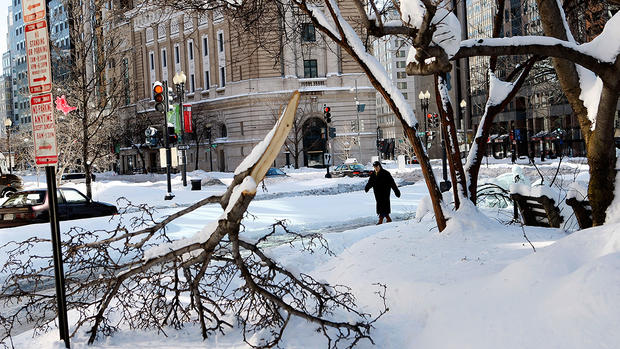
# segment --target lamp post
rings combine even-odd
[[[359,104],[358,96],[357,79],[355,79],[355,100],[356,108],[357,128],[357,136],[359,151],[359,162],[362,162],[362,150],[361,146],[360,127],[361,129],[359,114],[359,108],[360,102]]]
[[[184,87],[186,80],[186,76],[183,71],[177,72],[173,78],[173,82],[176,87],[176,93],[179,99],[179,112],[182,113],[183,109],[184,94],[185,92]],[[183,114],[180,118],[181,122],[181,142],[182,147],[181,151],[182,169],[182,183],[185,188],[187,186],[186,165],[186,151],[185,136],[184,132],[185,128]]]
[[[460,107],[461,115],[460,122],[457,128],[457,130],[460,128],[463,135],[463,141],[467,146],[468,148],[469,144],[466,136],[467,132],[466,128],[464,124],[464,118],[467,105],[467,102],[463,98],[460,103]]]
[[[428,137],[427,133],[428,127],[427,122],[427,116],[429,105],[430,96],[430,92],[427,90],[424,92],[420,91],[418,97],[420,100],[421,106],[423,110],[424,115],[423,116],[424,121],[425,141],[424,147],[427,148],[428,142]]]
[[[5,124],[7,135],[8,158],[8,161],[9,173],[12,174],[12,161],[11,157],[10,138],[10,129],[12,125],[12,123],[11,119],[7,117],[5,120]]]

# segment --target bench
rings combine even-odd
[[[530,226],[550,227],[559,228],[561,223],[563,222],[563,218],[560,214],[560,210],[555,204],[554,200],[544,196],[536,197],[526,196],[514,193],[509,195],[517,207],[523,219],[523,224]]]
[[[581,201],[576,199],[574,196],[566,200],[566,202],[569,206],[571,206],[575,214],[580,229],[584,229],[592,227],[593,224],[592,219],[592,209],[589,203],[589,201],[585,200]]]

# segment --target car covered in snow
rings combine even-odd
[[[282,176],[287,176],[287,174],[285,172],[278,168],[270,167],[266,174],[267,177]]]
[[[0,227],[11,227],[35,223],[49,222],[49,200],[47,189],[34,189],[15,193],[8,198],[0,207]],[[59,188],[57,191],[58,203],[58,214],[59,220],[68,220],[112,215],[119,213],[115,205],[94,201],[90,199],[77,190],[72,188]]]

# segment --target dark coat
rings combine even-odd
[[[376,201],[376,211],[378,215],[391,213],[390,202],[390,189],[393,189],[396,196],[400,198],[400,192],[391,174],[382,167],[378,173],[374,171],[371,174],[368,182],[364,188],[367,193],[372,187]]]

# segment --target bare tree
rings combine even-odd
[[[320,249],[330,252],[325,240],[318,235],[304,236],[290,232],[282,222],[275,222],[270,233],[255,242],[244,241],[240,235],[241,223],[260,183],[279,152],[291,127],[300,94],[295,92],[281,118],[267,138],[253,150],[237,169],[232,183],[223,195],[206,198],[158,222],[153,219],[153,209],[145,205],[136,206],[128,202],[122,212],[140,212],[126,222],[120,221],[115,230],[103,232],[72,228],[63,245],[69,305],[77,315],[73,333],[88,325],[91,344],[102,335],[108,335],[124,325],[134,329],[156,329],[164,331],[167,326],[178,328],[190,322],[199,323],[203,338],[232,327],[228,315],[233,315],[248,344],[253,347],[271,347],[277,345],[291,318],[298,317],[314,324],[327,339],[329,348],[345,346],[350,347],[365,339],[371,341],[370,332],[373,323],[386,312],[386,307],[374,318],[358,309],[349,287],[319,281],[307,274],[291,272],[261,250],[258,244],[273,235],[277,228],[284,229],[290,238],[288,242],[309,251]],[[23,318],[33,321],[39,330],[48,326],[49,316],[55,316],[55,301],[48,295],[50,267],[48,257],[30,252],[41,243],[49,244],[48,240],[33,238],[20,243],[11,242],[1,248],[9,256],[2,268],[3,274],[11,275],[0,289],[0,299],[5,306],[12,305],[0,318],[0,327],[6,331],[3,340],[10,346],[10,336]],[[195,237],[174,241],[166,233],[166,224],[208,203],[221,203],[224,214]],[[336,311],[346,313],[350,320],[338,321]],[[380,285],[379,295],[385,302],[385,286]],[[250,340],[249,335],[259,334],[258,339]]]
[[[65,73],[65,79],[57,85],[57,93],[65,95],[69,105],[78,108],[68,113],[59,125],[71,125],[71,130],[62,127],[58,134],[64,133],[79,145],[79,149],[65,149],[64,160],[67,166],[80,166],[86,174],[86,195],[92,198],[91,175],[94,169],[99,166],[106,168],[114,161],[111,140],[116,128],[117,111],[125,105],[127,88],[117,72],[120,67],[121,52],[130,48],[120,39],[120,28],[118,22],[124,20],[119,14],[108,8],[104,1],[85,2],[77,0],[65,0],[64,5],[68,19],[70,36],[70,48],[63,51],[69,51],[70,59],[60,60],[56,69]]]

